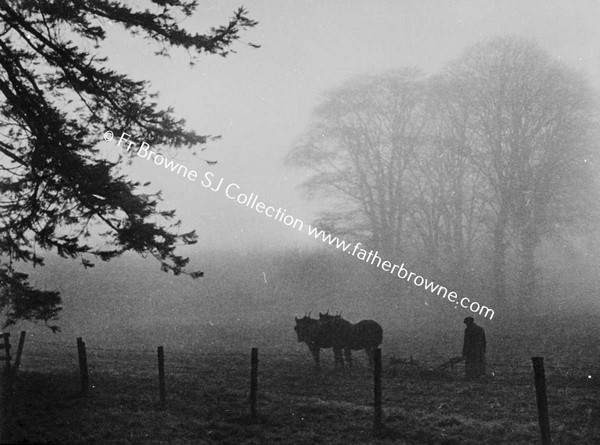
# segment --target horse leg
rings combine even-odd
[[[365,347],[365,351],[367,355],[370,369],[371,368],[373,368],[374,364],[374,349],[372,348],[367,347],[366,349]]]
[[[314,359],[317,372],[319,369],[320,371],[320,348],[312,346],[310,347],[309,347]]]
[[[349,368],[352,368],[352,359],[351,350],[350,348],[346,348],[344,351],[346,363],[347,363]]]
[[[337,347],[333,347],[335,367],[339,366],[338,365],[342,368],[344,368],[344,362],[342,353],[342,349]]]

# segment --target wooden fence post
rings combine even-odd
[[[10,347],[11,349],[10,340],[10,333],[6,332],[2,334],[3,340],[2,346],[0,346],[0,349],[4,349],[5,370],[3,370],[7,373],[10,372],[11,366],[11,354]]]
[[[256,418],[257,413],[256,411],[257,395],[257,391],[258,361],[258,348],[252,348],[251,353],[251,368],[250,391],[250,414],[252,418]]]
[[[20,366],[20,363],[23,350],[26,333],[26,331],[21,331],[15,359],[12,372],[14,377],[16,377]]]
[[[89,385],[89,379],[87,359],[85,344],[81,337],[77,337],[77,341],[78,355],[79,361],[81,381],[81,389],[83,394],[87,393]]]
[[[165,382],[164,359],[164,347],[159,345],[158,350],[158,363],[159,381],[160,403],[163,407],[166,402],[166,387]]]
[[[374,428],[375,432],[379,431],[383,427],[382,420],[382,398],[381,375],[382,368],[381,357],[381,348],[374,349],[374,366],[373,370],[374,374]]]
[[[11,356],[10,333],[7,332],[0,334],[0,349],[4,350],[4,357],[5,364],[4,368],[0,373],[0,443],[8,443],[7,438],[10,434],[11,425],[12,389],[11,366]]]
[[[543,357],[532,357],[537,401],[539,423],[540,425],[542,445],[548,445],[551,443],[550,434],[546,388],[545,372],[544,370]]]

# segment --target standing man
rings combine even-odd
[[[484,329],[474,323],[473,317],[466,317],[464,320],[466,327],[464,334],[464,340],[462,356],[465,361],[465,375],[467,379],[472,379],[485,376],[485,363],[486,341]]]

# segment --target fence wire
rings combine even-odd
[[[128,371],[141,371],[156,366],[157,349],[90,346],[86,345],[90,370],[95,372]],[[200,364],[210,359],[226,359],[244,363],[250,359],[250,351],[222,351],[207,347],[207,351],[193,352],[165,349],[165,367],[171,374],[200,376],[207,369]],[[575,365],[554,364],[551,360],[546,360],[545,367],[547,381],[562,389],[579,388],[588,388],[599,385],[600,368],[598,364],[580,362]],[[25,341],[35,347],[25,348],[23,363],[31,363],[35,369],[43,363],[59,362],[55,355],[61,352],[62,358],[70,358],[68,363],[63,363],[62,368],[77,366],[77,350],[75,342],[51,341],[30,338]],[[512,386],[533,386],[533,370],[531,361],[499,362],[494,361],[487,363],[488,378],[484,381],[488,384]],[[436,372],[439,362],[448,360],[447,356],[437,355],[433,357],[428,356],[425,361],[403,359],[392,356],[383,360],[384,378],[391,379],[429,377]],[[307,350],[286,351],[263,348],[259,350],[261,360],[264,366],[278,365],[274,362],[282,359],[303,361],[311,367],[312,358]],[[437,371],[438,377],[452,379],[459,379],[462,365],[458,364],[451,370]],[[431,359],[438,359],[437,367]]]

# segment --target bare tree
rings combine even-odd
[[[592,91],[585,81],[530,42],[512,38],[498,38],[471,47],[438,76],[426,80],[413,69],[360,78],[328,93],[316,111],[314,122],[287,158],[291,163],[312,169],[316,173],[304,184],[308,191],[322,193],[341,206],[324,214],[321,223],[328,230],[369,240],[373,247],[397,257],[407,255],[432,272],[450,274],[458,284],[468,278],[467,267],[491,251],[492,288],[498,303],[507,301],[508,260],[513,258],[518,272],[518,290],[522,296],[533,296],[536,288],[535,252],[543,237],[569,226],[592,220],[598,211],[592,168],[598,152],[593,136],[598,128]]]
[[[532,296],[535,289],[535,273],[534,254],[542,236],[552,229],[553,210],[563,207],[573,196],[590,192],[592,182],[584,160],[591,158],[594,146],[589,142],[593,126],[590,117],[593,113],[592,91],[584,81],[532,43],[514,38],[498,38],[470,48],[449,69],[450,74],[465,86],[464,91],[472,105],[471,130],[475,136],[474,150],[471,157],[472,161],[483,174],[493,194],[491,204],[495,215],[492,228],[494,285],[496,297],[502,300],[506,298],[506,264],[508,248],[512,245],[517,255],[520,278],[520,293]],[[582,218],[587,209],[578,207],[577,212]]]
[[[413,191],[409,184],[409,173],[416,161],[416,152],[422,144],[425,131],[425,84],[420,74],[413,69],[360,78],[326,94],[325,99],[316,110],[314,122],[288,156],[289,163],[314,169],[315,173],[304,185],[308,191],[337,199],[342,207],[324,214],[320,222],[321,226],[339,234],[357,236],[371,242],[373,247],[397,256],[403,249],[403,238]]]
[[[421,235],[422,243],[416,246],[425,252],[427,261],[438,272],[442,271],[442,264],[448,265],[447,271],[459,282],[464,279],[470,260],[474,257],[476,248],[481,246],[485,231],[484,221],[489,210],[487,195],[481,173],[471,163],[472,146],[474,137],[470,128],[471,110],[472,106],[463,90],[464,86],[448,76],[438,76],[430,79],[428,103],[428,143],[419,153],[419,158],[412,173],[412,184],[416,192],[411,219],[414,230]]]

